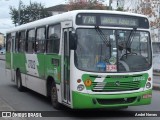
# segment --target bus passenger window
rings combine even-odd
[[[26,43],[26,48],[27,46],[26,50],[28,53],[32,53],[36,50],[34,50],[35,44],[35,30],[33,29],[28,31],[28,35]]]
[[[23,31],[19,33],[18,44],[18,52],[24,52],[25,40],[25,31]]]
[[[48,38],[47,43],[47,53],[59,53],[60,38],[61,32],[60,25],[55,25],[53,26],[49,26]]]
[[[6,45],[6,51],[9,52],[11,51],[11,43],[12,37],[11,39],[11,34],[7,34]]]
[[[46,39],[45,32],[45,28],[39,28],[38,30],[37,28],[36,41],[36,52],[39,53],[44,53],[45,49],[45,37]]]
[[[16,32],[15,43],[15,52],[18,52],[18,36],[19,38],[18,32]]]

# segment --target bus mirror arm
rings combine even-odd
[[[75,33],[71,33],[70,37],[69,46],[70,50],[76,50],[77,48],[77,35]]]

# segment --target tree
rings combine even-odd
[[[126,1],[130,1],[130,2],[132,6],[136,6],[137,7],[132,7],[132,9],[130,9],[131,7],[129,8],[128,6],[127,11],[132,11],[136,13],[142,14],[148,16],[150,24],[151,30],[151,37],[153,41],[159,41],[160,38],[158,30],[159,32],[160,28],[159,30],[160,26],[160,18],[158,10],[160,5],[160,0],[134,0],[134,3],[133,0],[128,0]]]
[[[123,11],[123,7],[119,7],[115,10],[119,11]]]
[[[80,0],[76,1],[76,0],[75,1],[71,0],[73,1],[70,0],[67,6],[67,9],[70,10],[86,9],[94,9],[101,10],[105,10],[108,8],[102,4],[103,0]]]
[[[18,12],[16,8],[12,7],[10,7],[10,12],[11,10],[10,15],[11,13],[11,19],[13,23],[14,25],[15,23],[15,27],[18,22]]]
[[[129,6],[126,11],[130,11],[141,14],[148,16],[150,20],[150,23],[151,27],[157,28],[160,27],[159,25],[160,21],[160,19],[157,14],[158,13],[157,10],[158,12],[157,8],[160,8],[157,6],[160,6],[160,1],[158,0],[134,0],[136,1],[131,0],[127,0],[132,6],[136,6],[134,7]],[[154,18],[155,19],[150,19],[150,18]]]
[[[50,16],[52,15],[46,11],[44,5],[43,5],[40,3],[35,3],[37,2],[31,3],[29,4],[31,5],[24,5],[21,1],[20,6],[21,6],[20,13],[20,25],[23,24],[37,20],[43,18]],[[10,9],[10,13],[12,21],[15,25],[15,27],[18,23],[19,14],[18,9],[15,8],[11,6]]]

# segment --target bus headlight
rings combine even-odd
[[[80,91],[82,91],[84,89],[84,85],[80,84],[77,86],[77,90]]]
[[[149,82],[147,82],[146,87],[147,88],[149,89],[151,87],[151,83]]]

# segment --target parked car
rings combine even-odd
[[[0,54],[5,54],[6,52],[5,48],[3,48],[0,50]]]

